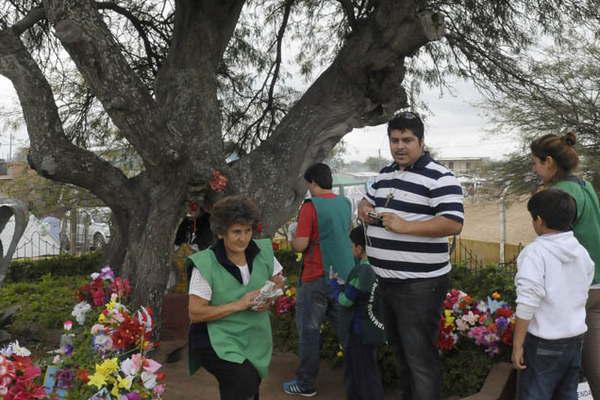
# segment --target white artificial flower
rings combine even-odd
[[[155,374],[145,371],[144,370],[141,374],[141,378],[143,382],[144,387],[147,389],[152,389],[157,385],[156,376]]]
[[[90,311],[91,309],[91,305],[84,301],[82,301],[74,306],[73,310],[71,314],[81,326],[85,323],[86,316],[86,313]]]
[[[124,374],[128,376],[133,377],[138,373],[140,368],[136,364],[131,358],[127,359],[121,363],[121,370]]]
[[[90,275],[90,276],[92,280],[94,280],[100,276],[100,274],[101,273],[95,272]]]
[[[27,348],[23,347],[20,346],[18,341],[14,341],[16,342],[11,343],[0,351],[0,355],[1,354],[6,357],[9,357],[14,355],[22,357],[28,357],[32,354],[31,353]]]

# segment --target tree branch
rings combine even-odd
[[[357,22],[356,17],[354,13],[354,5],[353,5],[351,0],[338,0],[341,5],[345,15],[351,28],[354,30],[357,26]]]
[[[29,13],[21,20],[14,24],[12,27],[13,32],[18,36],[33,26],[38,22],[45,18],[46,15],[43,7],[36,7],[31,9]]]
[[[89,0],[74,1],[58,0],[44,0],[48,17],[55,29],[56,35],[70,55],[88,84],[93,90],[114,123],[138,152],[144,161],[148,170],[158,166],[162,162],[171,163],[179,160],[184,149],[184,142],[175,135],[168,135],[167,123],[161,120],[155,103],[150,94],[128,64],[112,34],[102,20],[93,1]]]
[[[269,139],[233,167],[233,183],[242,192],[265,199],[268,204],[277,204],[289,212],[293,212],[295,205],[304,197],[305,189],[302,180],[302,171],[312,163],[323,160],[336,143],[347,133],[355,128],[383,123],[389,119],[396,110],[407,106],[407,97],[402,84],[405,72],[404,58],[435,38],[441,36],[441,32],[432,29],[436,15],[418,14],[413,1],[381,0],[375,13],[349,37],[332,64],[315,82],[289,111]],[[275,190],[272,185],[273,180],[281,183]],[[272,160],[287,160],[283,164]],[[282,182],[280,176],[290,177]]]
[[[12,81],[18,95],[26,121],[31,144],[29,159],[31,166],[41,175],[59,181],[73,184],[88,189],[108,205],[132,201],[127,179],[120,170],[88,151],[73,145],[65,136],[51,88],[42,72],[14,31],[8,29],[0,31],[0,73]]]
[[[121,15],[131,22],[131,23],[138,33],[143,43],[146,54],[149,59],[154,60],[149,64],[154,67],[154,73],[156,73],[161,63],[162,59],[153,49],[152,44],[144,27],[144,23],[128,10],[112,2],[96,2],[97,8],[100,9],[111,10]]]

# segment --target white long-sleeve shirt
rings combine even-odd
[[[570,230],[569,232],[542,235],[523,249],[517,260],[518,271],[515,278],[517,293],[517,317],[524,320],[531,320],[527,331],[541,338],[552,340],[577,336],[587,331],[585,307],[594,272],[594,264],[584,247],[579,243]]]

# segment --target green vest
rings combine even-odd
[[[316,210],[318,223],[319,237],[319,241],[323,263],[324,273],[327,278],[331,266],[341,279],[346,280],[350,271],[354,265],[351,243],[349,236],[351,228],[352,210],[350,202],[345,196],[337,196],[333,198],[313,197],[307,200],[312,202]]]
[[[257,312],[249,310],[234,313],[218,320],[208,322],[207,326],[210,342],[216,354],[223,360],[241,364],[246,359],[253,364],[262,378],[266,377],[271,360],[272,350],[272,336],[269,312]],[[194,254],[188,258],[208,282],[212,290],[210,305],[215,306],[226,304],[237,300],[248,292],[259,289],[272,277],[274,267],[273,263],[274,257],[271,240],[267,239],[255,240],[260,250],[252,263],[252,270],[249,283],[245,286],[235,278],[219,263],[213,251],[209,249]],[[189,371],[191,375],[202,365],[190,355]]]
[[[600,284],[600,206],[598,198],[593,188],[590,183],[576,178],[557,182],[554,187],[562,190],[568,193],[575,199],[577,206],[577,216],[573,228],[574,234],[583,247],[587,250],[595,264],[595,272],[593,284]]]

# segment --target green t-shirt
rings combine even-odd
[[[573,227],[574,234],[583,247],[587,250],[595,264],[595,271],[593,284],[600,284],[600,204],[598,198],[594,189],[589,182],[573,177],[558,182],[553,186],[568,193],[575,199],[577,206],[577,215]]]

